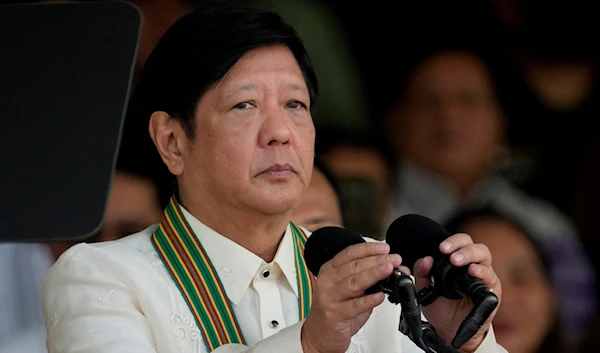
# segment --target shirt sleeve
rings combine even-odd
[[[42,285],[42,307],[48,336],[47,341],[48,353],[127,353],[152,353],[156,352],[152,331],[149,322],[143,314],[136,294],[127,283],[127,279],[118,268],[99,264],[88,258],[90,245],[80,244],[65,252],[49,272]]]
[[[496,340],[492,325],[490,327],[487,334],[481,344],[475,352],[476,353],[508,353],[503,347],[499,345]]]
[[[298,353],[303,353],[301,342],[301,332],[304,321],[303,320],[259,342],[253,348],[238,344],[230,344],[222,346],[213,351],[213,353],[270,353],[275,352]],[[367,341],[359,339],[354,336],[346,352],[351,353],[356,353],[369,352],[366,348]]]

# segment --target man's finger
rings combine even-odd
[[[378,255],[355,259],[334,269],[336,272],[336,277],[341,281],[351,276],[383,265],[390,262],[394,268],[398,268],[400,266],[402,259],[400,255],[396,254],[387,254],[385,255]]]
[[[341,317],[346,320],[350,320],[355,318],[361,314],[368,312],[383,302],[385,298],[385,294],[381,292],[363,296],[345,302],[342,305],[340,312],[343,316]]]
[[[414,268],[415,288],[418,292],[422,288],[428,286],[432,283],[429,278],[429,273],[432,267],[434,261],[431,256],[427,256],[427,257],[420,259],[415,263]]]
[[[365,258],[371,256],[388,254],[390,249],[388,243],[378,242],[364,242],[366,243],[355,244],[346,248],[340,252],[330,260],[330,264],[334,267],[338,267],[344,264],[353,260],[358,259]]]
[[[474,243],[471,238],[468,234],[462,233],[458,233],[451,236],[446,239],[440,244],[439,249],[443,254],[450,254],[454,252],[459,249]]]
[[[501,287],[499,278],[495,272],[492,267],[485,266],[478,264],[471,264],[468,269],[468,273],[474,277],[481,279],[482,281],[500,297],[501,293]]]
[[[450,258],[452,265],[458,267],[463,266],[466,264],[474,263],[478,263],[484,266],[491,266],[492,260],[492,256],[487,246],[483,244],[477,243],[479,244],[471,244],[464,247],[456,251],[452,254]]]
[[[404,266],[400,266],[398,269],[405,274],[409,276],[413,273],[412,272],[408,267]]]
[[[384,263],[372,268],[350,276],[345,278],[342,278],[338,284],[336,293],[338,300],[346,300],[356,298],[362,296],[367,289],[377,283],[377,282],[386,278],[391,274],[394,268],[390,262],[384,262]]]

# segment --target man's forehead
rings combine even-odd
[[[226,85],[223,87],[224,97],[226,99],[237,95],[244,92],[259,91],[266,90],[274,87],[272,86],[274,85],[263,82],[259,83],[249,82],[244,83],[235,83],[230,85]],[[282,80],[282,82],[278,82],[276,86],[278,89],[282,89],[293,92],[298,91],[309,93],[305,83],[301,82],[297,82],[297,80]]]

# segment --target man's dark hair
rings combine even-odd
[[[301,40],[294,29],[283,21],[278,14],[236,4],[237,3],[220,1],[198,6],[196,10],[176,22],[162,37],[148,59],[139,80],[135,98],[132,102],[135,114],[147,124],[151,114],[156,111],[165,111],[180,122],[188,137],[193,138],[195,123],[194,118],[197,102],[210,89],[219,82],[237,61],[250,50],[271,45],[283,45],[290,49],[298,63],[309,91],[311,110],[315,107],[318,94],[318,82],[309,56]]]

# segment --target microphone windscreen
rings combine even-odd
[[[432,256],[436,258],[442,255],[439,250],[440,243],[450,236],[449,232],[439,224],[431,219],[424,216],[413,214],[409,214],[397,218],[389,227],[386,234],[386,241],[390,246],[390,253],[395,253],[402,256],[402,264],[412,270],[416,261],[420,258],[427,256]]]
[[[338,227],[331,226],[321,228],[312,233],[309,237],[305,245],[304,255],[307,266],[313,275],[317,276],[322,265],[332,259],[338,253],[347,247],[356,244],[366,242],[361,236],[349,230]]]

